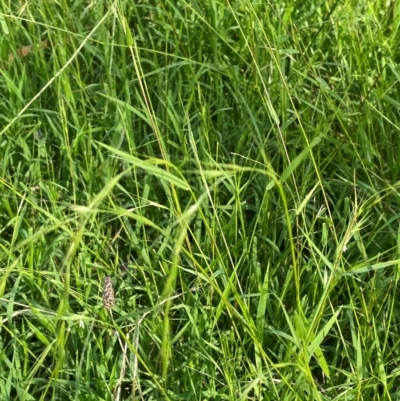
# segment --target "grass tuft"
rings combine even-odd
[[[0,400],[288,400],[397,400],[399,393],[397,297],[400,259],[399,200],[399,56],[398,43],[399,7],[395,1],[270,3],[200,1],[182,2],[121,1],[73,2],[45,0],[29,2],[4,2],[0,4],[0,327]],[[103,307],[103,285],[105,277],[114,297]]]

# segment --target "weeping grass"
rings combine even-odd
[[[0,3],[0,193],[0,400],[172,400],[396,400],[400,397],[398,287],[400,274],[399,129],[399,7],[395,1],[256,2],[230,1],[159,2],[31,0]],[[114,299],[105,309],[102,299],[104,277],[111,277]]]

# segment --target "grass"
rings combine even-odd
[[[0,95],[0,331],[0,400],[317,400],[398,400],[400,395],[399,306],[400,249],[399,154],[399,7],[395,1],[255,2],[244,1],[136,2],[120,0],[90,2],[42,1],[0,3]],[[110,310],[102,306],[102,286],[106,276],[111,276],[115,292],[115,306]]]

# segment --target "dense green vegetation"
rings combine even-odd
[[[399,5],[394,1],[306,1],[268,2],[196,0],[187,1],[119,0],[102,1],[6,0],[0,4],[0,189],[0,400],[199,400],[397,400],[400,396],[399,300],[400,246],[399,150],[400,100]],[[113,309],[103,308],[102,288],[105,277],[110,276],[116,293]]]

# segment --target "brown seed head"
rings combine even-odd
[[[107,276],[104,281],[103,292],[103,304],[105,308],[110,309],[114,306],[115,301],[113,283],[112,285],[111,277]]]

